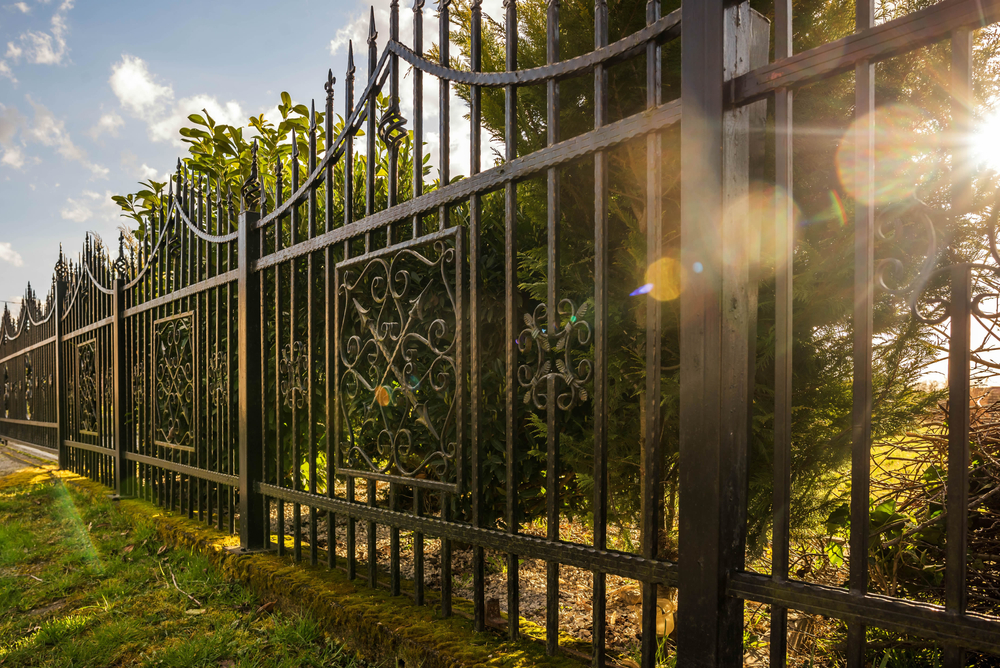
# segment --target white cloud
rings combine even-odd
[[[17,252],[13,250],[11,243],[7,242],[0,242],[0,261],[7,262],[18,268],[23,265],[23,261],[21,255]]]
[[[9,42],[6,57],[18,63],[22,58],[28,63],[48,65],[59,65],[63,63],[68,51],[66,39],[68,28],[66,14],[73,8],[74,0],[64,0],[59,6],[50,21],[50,30],[46,32],[29,30],[19,35],[19,44]]]
[[[113,66],[109,83],[124,110],[146,123],[150,139],[157,142],[169,141],[178,146],[183,146],[178,134],[180,128],[191,124],[188,115],[206,110],[217,123],[241,126],[245,124],[247,115],[237,101],[231,101],[223,103],[213,96],[205,94],[198,94],[175,101],[173,87],[166,83],[160,83],[149,70],[146,61],[124,53],[121,61]]]
[[[171,100],[173,96],[173,91],[171,87],[162,85],[156,82],[142,59],[123,53],[122,61],[112,67],[112,74],[109,80],[112,89],[123,107],[137,116],[142,117],[154,111],[161,101]]]
[[[330,42],[329,49],[331,55],[336,55],[343,50],[347,49],[349,41],[353,40],[356,44],[366,44],[369,31],[370,13],[367,11],[360,14],[355,20],[340,28]]]
[[[78,162],[90,171],[94,178],[106,178],[109,173],[108,169],[89,160],[85,152],[74,144],[66,129],[63,121],[56,118],[48,108],[29,97],[27,98],[34,111],[34,117],[29,125],[22,122],[23,130],[22,134],[25,142],[35,142],[45,146],[55,148],[58,154],[68,160]],[[0,128],[0,138],[4,133]],[[8,139],[8,152],[10,148]]]
[[[15,84],[19,82],[14,75],[8,64],[4,61],[0,59],[0,76],[8,79]]]
[[[25,161],[23,153],[19,147],[11,147],[3,151],[2,157],[0,157],[0,164],[1,164],[19,169],[23,166]]]
[[[118,137],[118,129],[124,125],[124,121],[120,115],[113,111],[109,113],[102,115],[96,125],[87,132],[92,139],[97,140],[102,134],[107,133],[114,137]]]
[[[93,216],[93,212],[87,202],[80,200],[76,200],[72,198],[67,198],[67,205],[62,208],[60,212],[62,218],[68,220],[80,223],[87,221]]]
[[[156,179],[158,175],[158,171],[144,163],[139,168],[140,173],[140,177],[144,180]]]
[[[30,13],[30,8],[27,3],[23,2],[17,2],[6,6],[7,9],[12,10],[17,10],[25,14]]]

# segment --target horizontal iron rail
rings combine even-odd
[[[941,642],[958,644],[970,650],[992,653],[1000,653],[1000,625],[997,618],[973,613],[959,615],[945,611],[942,606],[873,594],[865,595],[825,586],[793,581],[775,582],[768,576],[744,572],[732,575],[728,588],[729,594],[743,599],[876,626]]]
[[[114,319],[113,316],[108,316],[89,325],[73,331],[62,334],[62,341],[66,342],[101,328],[102,327],[111,325]]]
[[[435,63],[414,53],[411,49],[395,41],[388,43],[387,48],[412,66],[440,79],[466,85],[489,87],[499,87],[542,83],[550,79],[563,79],[587,74],[598,64],[609,65],[634,55],[641,50],[651,41],[668,41],[680,37],[681,27],[681,10],[678,9],[643,29],[610,45],[571,59],[540,67],[509,72],[475,72],[458,70]]]
[[[267,496],[289,502],[326,510],[360,520],[364,520],[451,540],[470,543],[500,552],[517,554],[525,557],[559,562],[564,565],[640,580],[677,586],[676,567],[674,563],[648,559],[638,556],[580,545],[549,540],[523,534],[514,534],[445,521],[440,519],[352,503],[344,500],[294,490],[258,482],[258,490]]]
[[[1000,3],[996,0],[944,0],[939,3],[872,28],[777,61],[767,66],[756,69],[731,81],[727,92],[729,104],[739,106],[759,100],[780,88],[794,88],[852,70],[857,63],[863,61],[877,62],[948,38],[955,29],[966,27],[977,27],[997,22],[1000,18]]]
[[[128,452],[124,455],[127,460],[158,467],[173,472],[219,483],[235,486],[240,485],[238,476],[208,470],[168,461],[132,452]]]
[[[238,277],[238,268],[188,286],[141,304],[125,309],[124,316],[130,317],[158,307],[166,305],[183,298],[192,296],[210,289],[236,281]]]
[[[6,356],[0,359],[0,364],[2,364],[34,350],[49,344],[55,343],[56,337],[52,336],[28,346],[16,352]]]
[[[64,445],[70,447],[108,455],[113,455],[115,451],[113,447],[108,447],[92,444],[74,441],[72,440],[64,440]]]
[[[0,418],[0,422],[37,427],[54,429],[58,428],[58,424],[54,422],[45,422],[32,420],[28,420],[8,418]]]
[[[354,223],[330,231],[257,260],[251,269],[258,271],[308,254],[376,229],[468,199],[472,194],[485,194],[501,187],[508,182],[522,180],[547,169],[591,154],[665,128],[680,120],[681,106],[679,99],[664,104],[653,110],[634,115],[622,120],[506,163],[374,214]]]

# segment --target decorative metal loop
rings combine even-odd
[[[532,313],[523,315],[526,326],[518,336],[517,345],[521,354],[531,357],[534,352],[534,359],[518,368],[518,383],[525,388],[524,402],[540,410],[547,408],[550,399],[547,388],[550,378],[559,381],[565,389],[557,392],[555,399],[558,409],[566,411],[571,409],[590,398],[585,385],[591,378],[593,367],[590,358],[580,358],[577,348],[589,345],[591,338],[591,325],[584,319],[590,305],[585,301],[578,309],[570,299],[562,299],[558,305],[559,320],[563,323],[557,331],[546,332],[548,316],[546,304],[538,304]]]
[[[386,145],[394,149],[398,147],[399,143],[405,138],[407,133],[405,129],[406,119],[402,115],[398,103],[394,103],[383,115],[379,121],[378,126],[378,135]]]
[[[215,400],[221,402],[225,395],[228,388],[228,369],[226,356],[217,352],[212,355],[208,362],[207,369],[207,376],[208,390],[211,397]]]
[[[887,240],[902,234],[902,228],[908,224],[916,224],[923,229],[927,239],[927,247],[923,254],[924,258],[917,276],[910,282],[899,287],[891,287],[886,279],[889,274],[903,275],[905,268],[904,262],[896,258],[888,258],[879,261],[875,268],[874,277],[876,284],[889,293],[894,295],[907,297],[908,305],[914,317],[924,324],[934,325],[944,322],[950,315],[950,303],[945,299],[930,297],[922,300],[931,307],[929,311],[922,312],[920,306],[924,293],[931,279],[944,270],[934,269],[939,259],[935,221],[939,214],[914,196],[898,206],[890,208],[876,219],[875,232],[879,240]]]
[[[79,429],[81,433],[95,436],[99,435],[98,430],[98,391],[97,364],[97,347],[96,340],[92,340],[79,344],[77,348],[79,365]]]
[[[362,475],[406,479],[409,484],[460,485],[461,467],[457,417],[463,409],[459,390],[460,312],[456,292],[460,279],[461,231],[457,228],[436,234],[422,244],[386,250],[337,265],[338,331],[338,402],[343,424],[338,441],[338,468]]]
[[[194,412],[195,380],[196,376],[194,346],[195,331],[192,311],[159,320],[154,322],[154,389],[155,403],[154,444],[162,446],[190,450],[194,449],[194,435],[195,423]]]
[[[279,368],[280,389],[284,405],[289,408],[295,407],[303,408],[305,404],[306,392],[308,385],[308,365],[306,344],[296,341],[285,345],[281,353]]]

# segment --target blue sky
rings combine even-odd
[[[118,212],[109,196],[135,191],[139,180],[151,177],[162,179],[184,151],[177,132],[188,115],[205,107],[219,121],[245,124],[248,116],[274,110],[281,91],[288,91],[297,102],[321,101],[328,67],[343,81],[349,37],[362,40],[357,74],[363,79],[369,4],[352,0],[303,0],[292,5],[256,0],[169,3],[69,0],[0,1],[0,300],[17,301],[29,280],[43,293],[48,288],[60,241],[75,255],[87,230],[95,230],[109,242],[117,238]],[[380,46],[388,35],[388,0],[375,5]],[[404,0],[401,15],[404,41],[411,33],[411,2]],[[425,35],[436,35],[431,8],[427,8]],[[342,109],[342,88],[338,85],[337,108]]]

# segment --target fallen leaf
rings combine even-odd
[[[236,665],[234,661],[229,659],[225,659],[227,660],[224,660],[219,664],[220,668],[232,668]]]
[[[619,662],[624,666],[631,668],[641,668],[639,664],[635,661],[631,659],[624,659]]]
[[[156,555],[161,555],[168,550],[168,546],[167,545],[163,545],[157,550]]]
[[[255,614],[267,613],[271,613],[275,605],[276,601],[270,601],[272,602],[267,602],[262,605],[257,609]]]
[[[122,553],[125,554],[131,553],[134,550],[135,546],[133,545],[127,545],[127,546],[123,548]]]
[[[201,608],[197,609],[190,609],[185,611],[185,614],[194,616],[195,615],[201,615],[205,613],[207,611],[204,609]]]

